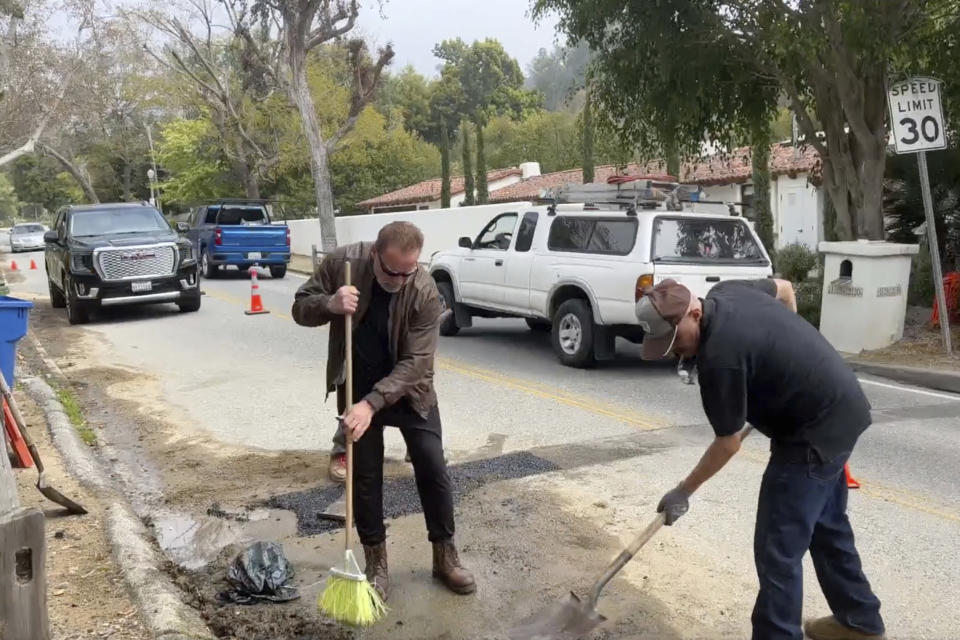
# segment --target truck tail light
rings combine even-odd
[[[214,241],[217,246],[221,246],[223,241],[222,236],[222,229],[218,227],[214,231],[215,236]]]
[[[635,297],[635,302],[639,300],[643,295],[644,289],[654,286],[654,278],[653,274],[645,274],[640,276],[639,276],[636,282]]]
[[[290,247],[291,243],[291,236],[289,227],[287,227],[285,236],[286,238],[286,246]]]

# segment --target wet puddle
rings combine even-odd
[[[250,511],[225,511],[218,509],[210,509],[215,515],[196,516],[179,512],[159,511],[150,515],[150,522],[159,545],[171,561],[188,570],[199,570],[214,560],[224,548],[236,544],[246,545],[259,540],[278,540],[297,533],[297,518],[293,512],[279,509],[257,509]]]

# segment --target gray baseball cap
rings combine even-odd
[[[671,279],[665,279],[654,287],[645,289],[636,304],[635,311],[639,324],[644,331],[643,348],[642,357],[647,360],[656,360],[666,358],[673,348],[676,338],[678,326],[689,309],[693,294],[684,286]]]

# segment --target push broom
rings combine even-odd
[[[353,528],[353,443],[350,433],[345,433],[347,467],[346,471],[345,540],[344,566],[331,568],[327,583],[318,603],[321,613],[336,621],[353,626],[370,626],[383,617],[387,610],[381,598],[359,567],[351,547]],[[345,415],[353,405],[352,313],[345,317]],[[350,264],[348,260],[345,264],[345,286],[351,286]]]

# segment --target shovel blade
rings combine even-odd
[[[88,513],[84,507],[64,495],[54,488],[50,487],[46,484],[45,478],[42,474],[38,480],[37,485],[37,489],[49,500],[64,507],[70,514],[83,515]]]
[[[508,634],[511,640],[578,640],[607,619],[572,592],[566,598],[557,602],[547,609],[525,619],[510,630]]]

